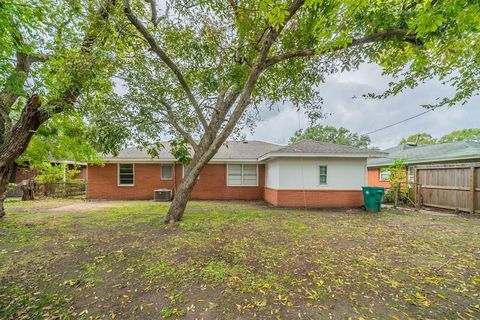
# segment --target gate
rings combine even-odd
[[[418,205],[463,211],[473,213],[480,213],[480,162],[474,163],[465,163],[432,165],[423,165],[415,167],[416,203]]]

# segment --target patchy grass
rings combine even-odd
[[[168,203],[138,202],[105,202],[93,203],[74,200],[47,200],[25,203],[7,202],[7,216],[0,224],[0,318],[5,319],[232,319],[272,318],[285,319],[374,319],[451,318],[472,319],[480,317],[480,219],[473,217],[441,217],[391,211],[373,214],[353,210],[333,211],[272,209],[261,203],[217,202],[190,202],[183,222],[173,226],[163,226],[162,219],[168,208]]]

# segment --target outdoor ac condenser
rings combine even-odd
[[[168,189],[156,189],[158,190],[154,190],[154,201],[170,201],[172,198],[172,190]]]

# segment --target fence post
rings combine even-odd
[[[415,203],[415,207],[417,210],[420,209],[420,192],[419,175],[419,169],[417,168],[415,168],[414,183],[414,188],[415,186],[414,193]]]
[[[475,213],[476,201],[476,170],[475,166],[472,166],[470,169],[470,211],[473,215]]]

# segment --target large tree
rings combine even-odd
[[[468,129],[465,129],[453,131],[450,133],[445,135],[438,139],[438,143],[442,143],[453,142],[463,141],[480,142],[480,128],[472,128]]]
[[[478,91],[480,72],[478,57],[480,50],[480,21],[478,0],[284,0],[210,0],[195,2],[183,0],[167,0],[168,11],[162,16],[155,0],[143,1],[123,0],[124,13],[132,28],[124,33],[129,40],[130,54],[125,57],[124,68],[117,75],[126,88],[119,96],[105,98],[103,102],[112,104],[112,108],[105,108],[106,113],[103,122],[118,129],[123,120],[135,134],[134,141],[147,144],[165,133],[187,142],[191,155],[184,179],[177,190],[165,221],[170,222],[181,220],[188,200],[200,172],[230,135],[254,123],[259,109],[287,100],[306,112],[313,121],[321,115],[321,101],[319,87],[327,75],[357,68],[363,62],[377,63],[383,67],[385,73],[395,76],[396,80],[385,93],[371,95],[382,99],[434,77],[439,78],[456,89],[456,95],[437,100],[436,105],[452,105],[466,100]]]
[[[362,147],[366,148],[370,143],[370,139],[368,136],[355,133],[343,127],[338,128],[331,126],[315,125],[308,128],[304,130],[301,129],[295,132],[293,136],[290,138],[290,142],[296,142],[301,140],[308,139],[322,142],[326,142],[338,144],[358,147]]]
[[[480,129],[476,128],[471,128],[469,129],[455,130],[437,139],[428,133],[422,133],[414,134],[408,137],[401,140],[399,144],[414,143],[419,145],[432,144],[444,143],[453,142],[463,141],[480,142]]]
[[[90,0],[30,1],[19,1],[13,0],[0,3],[0,181],[0,218],[4,215],[3,203],[5,190],[13,163],[24,152],[37,129],[55,114],[63,112],[75,112],[75,108],[83,92],[90,92],[108,88],[111,69],[113,65],[111,56],[113,41],[108,41],[114,34],[109,14],[114,8],[114,0],[99,2]]]
[[[404,144],[411,143],[421,145],[429,144],[433,144],[437,143],[437,139],[434,138],[431,134],[427,133],[419,133],[411,135],[409,137],[403,138],[400,140],[399,145]]]

